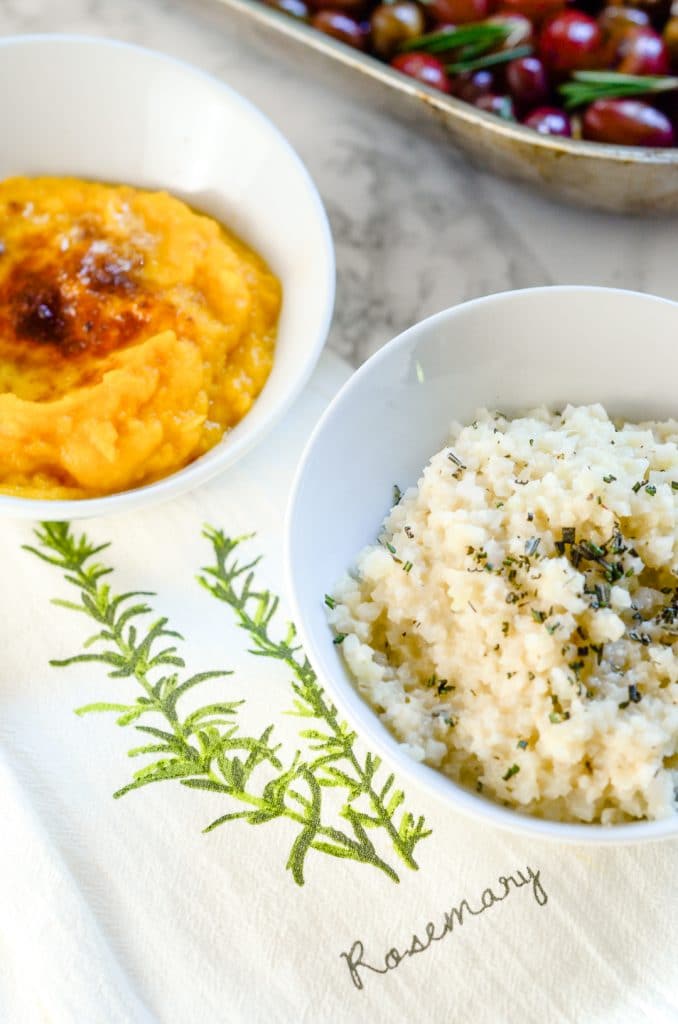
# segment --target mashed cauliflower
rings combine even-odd
[[[328,602],[336,640],[360,690],[412,756],[509,806],[546,819],[611,823],[676,814],[678,765],[678,422],[614,424],[601,406],[568,407],[559,415],[540,408],[516,420],[482,409],[470,426],[453,425],[449,444],[431,459],[416,487],[409,489],[388,514],[378,544],[361,552],[355,572],[342,578]]]

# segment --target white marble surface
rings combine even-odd
[[[356,364],[411,322],[460,300],[503,289],[553,283],[588,283],[638,288],[678,300],[678,219],[638,220],[574,210],[539,199],[518,187],[475,172],[449,147],[416,136],[412,131],[324,85],[322,75],[301,72],[288,55],[242,35],[241,24],[225,14],[213,19],[189,0],[0,0],[0,34],[61,31],[111,36],[151,46],[187,60],[222,78],[257,104],[278,124],[305,160],[328,207],[337,249],[339,279],[336,314],[329,345]]]

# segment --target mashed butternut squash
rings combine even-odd
[[[0,492],[29,497],[49,498],[97,496],[137,487],[172,473],[204,453],[247,413],[270,373],[281,301],[280,285],[262,259],[212,219],[167,194],[59,178],[16,178],[0,183]]]

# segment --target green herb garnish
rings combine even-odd
[[[650,484],[646,484],[645,489],[646,493],[651,496],[655,496],[656,494],[656,486]]]
[[[540,537],[533,537],[526,540],[525,545],[525,551],[526,555],[531,556],[535,554],[540,544]]]
[[[564,105],[568,110],[587,105],[599,99],[608,98],[618,98],[662,93],[678,89],[678,78],[669,76],[629,75],[611,71],[575,71],[570,80],[560,86],[559,90],[565,101]]]
[[[402,566],[403,570],[407,573],[409,573],[413,567],[413,563],[410,561],[405,561]]]
[[[610,474],[603,477],[603,481],[608,484],[612,482],[616,481],[617,478],[614,475]]]
[[[338,633],[333,639],[333,644],[338,645],[342,644],[346,638],[348,634],[344,633]]]
[[[528,744],[527,740],[522,739],[517,742],[517,747],[521,749],[527,749]]]
[[[482,48],[487,50],[504,41],[510,35],[510,27],[486,22],[476,22],[454,29],[437,31],[420,36],[410,40],[401,46],[401,52],[416,51],[421,51],[433,54],[451,51],[466,47]]]
[[[397,484],[393,484],[393,504],[394,506],[399,504],[402,498],[402,492],[400,488]]]
[[[470,59],[458,60],[446,65],[446,71],[454,75],[483,69],[498,65],[531,55],[533,51],[532,45],[524,45],[511,49],[490,53]],[[500,111],[500,116],[507,116]]]
[[[459,469],[464,469],[467,467],[463,463],[453,451],[448,451],[448,459],[456,465]]]
[[[330,596],[329,594],[325,594],[324,601],[325,605],[331,609],[333,609],[336,607],[336,603],[335,599]]]
[[[502,781],[507,781],[512,777],[517,774],[520,770],[520,766],[514,763],[510,766],[502,777]]]

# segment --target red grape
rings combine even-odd
[[[402,54],[391,61],[391,66],[422,83],[446,93],[451,93],[451,83],[442,62],[435,57],[427,53],[415,51],[410,53]]]
[[[570,119],[567,113],[560,108],[543,106],[533,110],[524,120],[524,124],[541,134],[571,138],[572,132]]]
[[[535,22],[538,22],[564,8],[566,0],[503,0],[501,14],[515,14],[524,16]]]
[[[547,101],[549,94],[549,85],[547,75],[542,61],[538,57],[528,56],[513,60],[506,65],[505,70],[506,84],[509,92],[518,106],[524,109],[528,109],[542,105]]]
[[[675,141],[674,131],[670,121],[665,114],[648,104],[639,100],[627,98],[625,99],[600,99],[591,104],[584,114],[582,122],[583,135],[586,139],[598,142],[634,146],[671,147]]]
[[[662,37],[653,29],[649,27],[637,27],[629,30],[624,34],[619,45],[618,54],[621,59],[616,70],[622,73],[637,75],[664,75],[670,72],[670,61],[668,49]]]
[[[490,6],[489,0],[432,0],[427,5],[427,9],[437,23],[451,23],[459,25],[483,20],[489,14]]]
[[[483,69],[473,72],[467,72],[456,76],[452,83],[453,94],[468,103],[473,103],[482,96],[487,95],[496,91],[494,73],[489,69]]]
[[[362,50],[366,49],[369,34],[367,29],[353,18],[340,11],[326,10],[321,10],[313,16],[311,23],[313,27],[326,34],[357,49]]]
[[[603,41],[603,35],[597,22],[590,16],[575,10],[568,10],[556,15],[545,24],[539,36],[539,53],[545,65],[552,71],[563,72],[592,67],[597,62]]]

